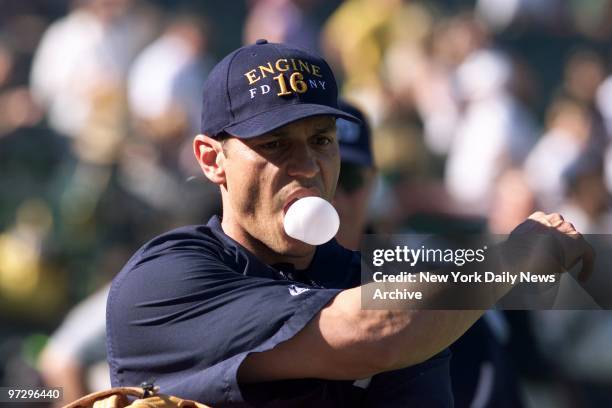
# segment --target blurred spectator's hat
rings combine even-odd
[[[343,100],[339,100],[339,107],[345,112],[359,119],[361,123],[346,120],[343,118],[338,118],[336,123],[337,129],[337,137],[339,142],[341,161],[347,163],[351,163],[366,167],[373,167],[373,159],[371,145],[371,131],[367,121],[363,113],[356,107]]]

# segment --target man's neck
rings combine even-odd
[[[243,246],[260,260],[269,265],[284,263],[292,264],[296,270],[306,270],[312,261],[316,250],[314,248],[306,254],[295,256],[279,253],[274,251],[262,242],[251,235],[244,229],[235,223],[224,217],[222,219],[221,226],[225,234]]]

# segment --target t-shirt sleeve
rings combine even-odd
[[[163,393],[176,395],[215,405],[241,403],[242,397],[236,378],[238,368],[248,353],[268,350],[298,333],[340,290],[320,289],[293,282],[261,277],[247,276],[232,269],[222,259],[197,248],[176,250],[144,256],[124,269],[113,282],[107,304],[107,343],[112,386],[137,385],[146,380],[154,380]]]

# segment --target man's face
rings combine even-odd
[[[230,219],[233,228],[237,228],[240,234],[244,234],[259,241],[276,253],[290,257],[306,256],[313,251],[313,247],[289,237],[284,231],[283,225],[284,215],[291,204],[298,199],[307,196],[318,196],[330,201],[334,196],[340,165],[339,152],[335,128],[335,119],[330,116],[319,116],[300,120],[258,137],[246,140],[231,138],[224,142],[224,153],[223,168],[225,172],[225,183],[222,189],[224,196],[224,223]]]

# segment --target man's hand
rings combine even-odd
[[[582,282],[586,282],[592,273],[594,266],[595,254],[593,249],[571,223],[565,220],[561,214],[557,213],[546,214],[540,211],[538,211],[529,216],[527,220],[519,225],[512,231],[510,240],[525,239],[528,243],[530,237],[543,236],[551,238],[558,250],[557,253],[558,261],[565,270],[569,270],[578,263],[582,259],[582,268],[578,278]]]

